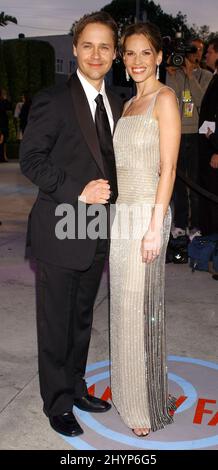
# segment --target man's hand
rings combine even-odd
[[[89,204],[107,204],[110,197],[110,185],[108,184],[108,180],[100,179],[96,180],[93,180],[88,183],[85,187],[79,198],[82,202]]]
[[[170,55],[167,60],[167,67],[166,69],[170,76],[175,76],[177,69],[178,68],[172,65],[170,65],[171,59]]]
[[[218,154],[213,154],[210,161],[210,166],[215,169],[218,169]]]
[[[175,67],[171,65],[168,66],[168,64],[166,69],[170,76],[175,76],[176,74],[176,70],[177,72],[178,67]]]
[[[182,67],[184,71],[185,74],[190,78],[191,78],[193,71],[196,67],[196,64],[191,63],[185,56],[185,58],[184,65]]]
[[[207,129],[207,133],[205,134],[208,139],[212,133],[213,135],[213,131],[208,127]]]

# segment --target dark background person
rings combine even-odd
[[[0,161],[1,163],[6,161],[4,157],[4,136],[0,128]]]
[[[166,84],[173,88],[177,95],[179,101],[182,124],[182,132],[179,156],[178,161],[178,168],[182,171],[194,181],[197,182],[198,176],[199,157],[198,146],[198,130],[199,112],[201,103],[203,96],[212,77],[212,73],[200,67],[204,48],[204,44],[201,39],[197,38],[191,41],[191,46],[196,47],[196,52],[187,54],[183,66],[175,68],[173,67],[167,67],[166,80]],[[173,198],[174,202],[174,226],[172,233],[175,238],[180,235],[185,235],[187,233],[191,236],[199,232],[199,218],[198,195],[194,190],[189,190],[181,178],[177,177],[176,180]]]
[[[11,109],[11,104],[9,99],[8,99],[6,90],[2,89],[0,89],[0,126],[2,133],[4,137],[4,145],[3,143],[4,149],[4,160],[7,161],[6,148],[6,144],[8,139],[9,133],[9,123],[8,116],[7,112]]]
[[[91,332],[94,303],[109,246],[108,240],[100,237],[93,239],[86,234],[86,238],[60,239],[56,237],[55,230],[58,219],[55,215],[56,207],[63,202],[74,208],[76,222],[80,210],[86,211],[93,205],[106,205],[109,201],[115,200],[117,195],[115,162],[112,143],[112,131],[121,113],[122,103],[118,97],[105,87],[104,77],[111,67],[116,54],[118,35],[116,23],[106,12],[100,12],[83,17],[77,24],[74,36],[74,53],[77,57],[78,69],[67,84],[44,91],[33,102],[21,146],[20,159],[22,172],[39,187],[38,197],[33,207],[29,221],[31,236],[31,253],[37,260],[37,273],[36,278],[40,389],[44,404],[44,411],[49,418],[51,426],[59,433],[70,436],[75,436],[83,432],[72,411],[73,405],[90,412],[105,412],[112,406],[105,401],[88,394],[86,383],[84,378]],[[87,215],[87,225],[94,218]],[[81,226],[76,226],[76,234]]]
[[[22,138],[22,133],[20,129],[20,120],[19,120],[21,109],[24,103],[24,95],[22,94],[19,101],[16,103],[14,111],[14,121],[16,129],[16,136],[18,141],[20,141]]]
[[[29,95],[28,94],[24,94],[23,97],[23,104],[20,111],[19,118],[19,126],[23,136],[25,129],[27,124],[28,118],[29,113],[32,102],[32,101]]]
[[[215,122],[215,133],[199,134],[199,151],[200,159],[199,180],[200,184],[203,188],[216,195],[218,195],[218,171],[214,163],[217,159],[214,155],[218,150],[217,143],[218,121],[218,75],[217,71],[218,49],[218,36],[209,42],[206,57],[206,63],[209,68],[215,72],[203,98],[200,111],[199,124],[199,128],[206,121]],[[218,233],[218,204],[206,198],[200,197],[200,228],[203,235],[209,235],[213,233]]]

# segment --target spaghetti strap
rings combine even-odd
[[[152,116],[156,100],[157,96],[159,93],[163,88],[167,88],[171,90],[176,97],[176,94],[174,90],[170,87],[166,85],[163,85],[155,92],[153,98],[151,98],[150,102],[145,112],[139,115],[146,117],[147,120],[150,120]],[[126,113],[135,97],[134,95],[127,103],[128,104],[123,115],[122,114],[122,118],[134,116],[138,116],[133,114],[126,115]]]
[[[124,102],[124,106],[123,110],[124,112],[124,108],[125,110],[125,114],[131,104],[133,100],[134,96],[131,98],[125,103]],[[125,105],[126,103],[127,105],[127,107],[125,109]],[[124,115],[121,116],[124,117]]]
[[[167,88],[171,90],[176,97],[175,91],[170,87],[166,85],[164,85],[158,89],[155,93],[152,99],[151,98],[151,103],[149,105],[145,114],[147,120],[150,120],[152,117],[153,112],[157,97],[161,89],[162,90],[163,88]]]

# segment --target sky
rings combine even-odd
[[[84,14],[96,11],[112,1],[110,0],[16,0],[0,0],[0,12],[4,11],[6,14],[17,17],[18,25],[9,24],[5,27],[0,27],[0,39],[17,38],[19,33],[23,33],[27,36],[40,36],[62,34],[67,34],[69,31],[73,22],[78,19]],[[218,0],[208,0],[204,3],[199,0],[153,0],[160,5],[164,12],[175,15],[180,9],[182,13],[187,15],[187,21],[190,27],[194,22],[198,27],[205,24],[210,27],[210,31],[218,31]]]

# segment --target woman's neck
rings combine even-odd
[[[136,97],[137,100],[143,97],[153,93],[157,91],[160,87],[160,82],[154,78],[152,76],[152,79],[148,79],[144,82],[140,83],[137,83],[136,86],[137,90]]]

